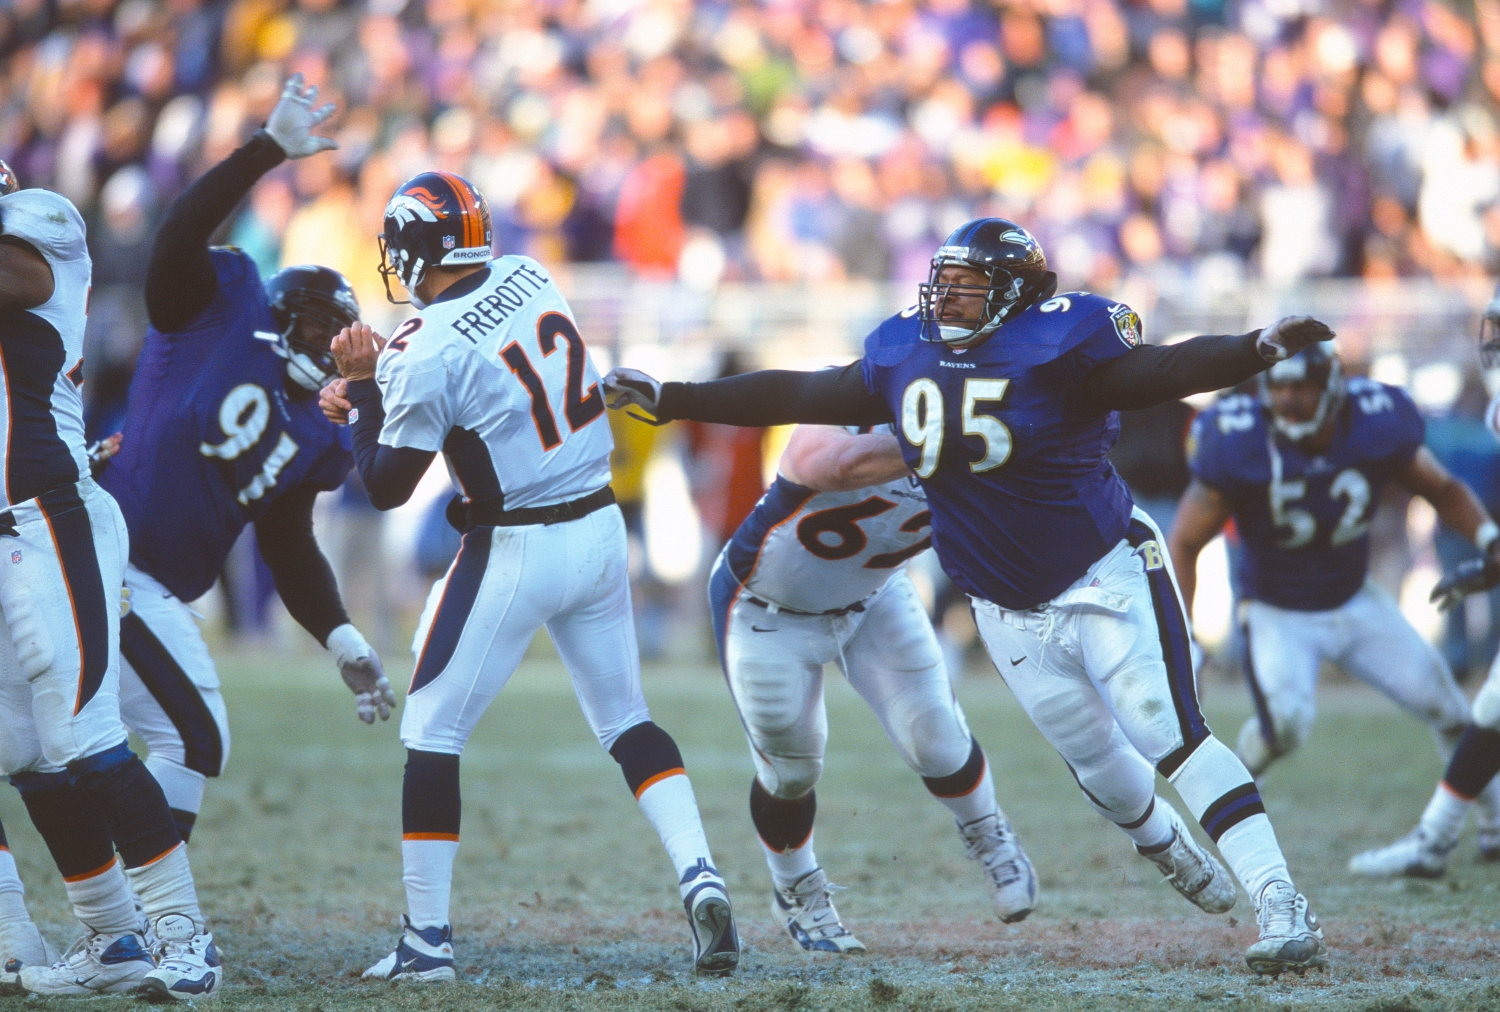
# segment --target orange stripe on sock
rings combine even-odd
[[[148,867],[157,863],[186,844],[179,842],[171,847],[137,867],[142,868]]]
[[[65,876],[63,880],[67,883],[75,883],[85,881],[98,876],[107,872],[115,865],[115,859],[113,855],[107,863],[91,871],[81,874],[73,876]]]
[[[758,838],[766,850],[781,854],[790,854],[800,850],[807,846],[812,837],[814,830],[810,829],[806,836],[798,843],[784,850],[776,848],[769,843],[765,841],[764,837],[757,833]]]
[[[1476,798],[1466,796],[1455,789],[1444,780],[1440,780],[1439,787],[1453,797],[1458,799],[1467,803],[1472,803]]]
[[[442,841],[459,842],[459,834],[437,833],[433,833],[404,833],[402,837],[403,841]]]
[[[667,778],[678,775],[686,775],[685,768],[679,767],[661,772],[647,779],[635,792],[635,796],[637,800],[652,786],[661,781]]]

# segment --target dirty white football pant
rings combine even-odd
[[[119,714],[119,591],[128,554],[128,539],[124,519],[113,498],[89,478],[16,505],[0,515],[0,606],[14,663],[0,664],[0,774],[61,771],[68,763],[122,745],[127,736]]]
[[[408,749],[459,755],[485,710],[514,672],[537,630],[545,625],[571,677],[586,720],[606,750],[628,729],[651,718],[641,688],[638,650],[627,577],[627,545],[622,513],[613,505],[562,524],[475,528],[464,535],[460,553],[446,575],[433,586],[412,644],[418,661],[404,706],[400,737]]]
[[[931,623],[908,575],[901,570],[864,603],[864,609],[831,616],[773,613],[749,600],[720,558],[710,582],[710,595],[729,687],[750,741],[752,757],[760,783],[774,796],[791,799],[805,795],[821,777],[827,738],[823,683],[824,664],[838,663],[849,682],[873,710],[901,758],[922,777],[944,777],[963,767],[972,749],[971,734],[952,689]]]
[[[145,763],[161,787],[182,828],[190,832],[191,820],[201,808],[206,778],[220,776],[227,761],[230,741],[227,714],[216,669],[191,608],[144,571],[130,564],[125,571],[125,594],[121,626],[120,706],[123,723],[150,747]]]
[[[1089,800],[1110,820],[1127,827],[1141,824],[1151,813],[1155,797],[1155,771],[1161,772],[1175,787],[1253,898],[1273,878],[1291,881],[1253,779],[1233,752],[1212,735],[1201,713],[1189,650],[1189,629],[1163,536],[1147,515],[1136,509],[1127,536],[1063,593],[1037,608],[1015,612],[979,598],[973,600],[977,627],[993,662],[1036,726],[1064,758]]]
[[[1439,652],[1409,624],[1390,595],[1369,581],[1337,609],[1299,612],[1252,600],[1245,603],[1246,676],[1257,713],[1241,728],[1237,752],[1256,776],[1277,760],[1305,742],[1315,720],[1317,680],[1321,664],[1328,660],[1385,695],[1403,709],[1431,725],[1442,758],[1450,757],[1470,716],[1470,706]],[[1500,782],[1492,782],[1478,800],[1484,825],[1500,822]]]

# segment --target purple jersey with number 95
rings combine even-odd
[[[1118,414],[1089,403],[1081,391],[1084,377],[1097,365],[1126,353],[1141,342],[1141,321],[1130,308],[1090,293],[1063,294],[1027,308],[977,348],[960,350],[924,340],[915,307],[887,319],[866,339],[863,369],[866,386],[888,404],[905,459],[922,482],[932,514],[932,540],[945,571],[965,592],[1015,610],[1037,606],[1061,593],[1125,536],[1133,504],[1128,490],[1106,457],[1118,436]]]

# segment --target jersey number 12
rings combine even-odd
[[[605,410],[603,396],[597,383],[591,385],[586,394],[582,389],[586,356],[584,343],[572,321],[561,313],[546,313],[538,320],[537,340],[544,358],[556,351],[559,336],[567,342],[567,374],[564,412],[571,432],[576,431],[596,420]],[[545,453],[561,445],[562,438],[541,377],[532,365],[525,350],[514,340],[501,351],[500,356],[528,392],[531,400],[531,413]]]

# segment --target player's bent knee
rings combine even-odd
[[[632,726],[617,738],[610,750],[610,754],[620,765],[628,786],[634,796],[638,798],[651,785],[669,776],[686,773],[680,751],[670,735],[651,721],[645,721]]]
[[[784,800],[795,800],[811,792],[819,781],[823,770],[823,759],[812,757],[793,759],[771,756],[768,760],[769,771],[761,770],[760,777],[767,791],[774,797]],[[772,774],[767,778],[766,772]]]
[[[1490,677],[1483,685],[1472,703],[1472,721],[1477,726],[1493,730],[1500,730],[1500,677]]]
[[[939,798],[955,798],[967,796],[977,788],[983,779],[987,766],[987,760],[983,750],[975,739],[971,738],[968,755],[962,765],[952,772],[941,776],[922,776],[922,780],[930,793]]]

